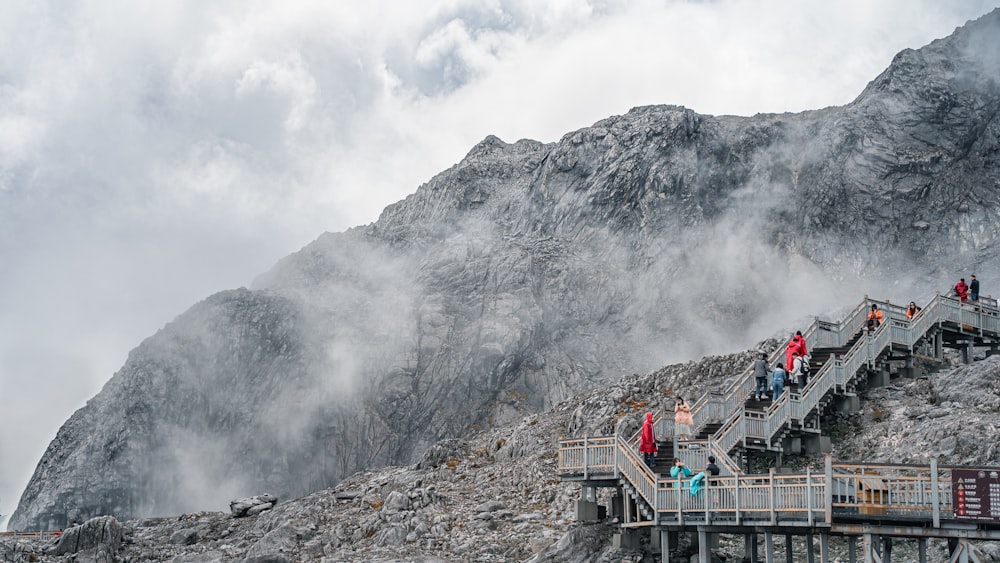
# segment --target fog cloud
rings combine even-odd
[[[0,410],[8,428],[0,440],[0,513],[10,513],[34,466],[59,425],[122,365],[129,350],[192,304],[217,290],[248,285],[256,275],[318,236],[375,220],[382,208],[457,161],[485,135],[552,142],[567,132],[638,105],[673,102],[711,115],[793,111],[849,103],[901,48],[917,47],[990,10],[995,2],[848,2],[804,7],[798,2],[566,1],[541,4],[525,0],[346,3],[315,0],[291,4],[170,2],[48,4],[28,1],[6,2],[0,10],[0,258]]]

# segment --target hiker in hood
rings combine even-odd
[[[653,416],[651,412],[647,412],[645,416],[645,421],[642,425],[639,450],[643,455],[643,459],[647,466],[653,468],[655,461],[655,455],[657,452],[657,446],[653,423]]]

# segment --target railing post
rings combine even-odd
[[[584,438],[583,461],[584,468],[583,469],[583,474],[584,480],[589,480],[589,444],[588,435],[585,434]]]
[[[812,481],[811,468],[807,467],[806,470],[806,479],[807,501],[807,522],[810,527],[814,525],[813,508]],[[811,544],[809,547],[811,551]]]
[[[740,506],[740,490],[739,486],[740,476],[738,473],[734,475],[734,487],[735,509],[735,518],[736,524],[738,527],[741,523]]]
[[[676,497],[678,514],[677,517],[678,524],[683,525],[682,495],[682,488],[683,472],[678,472],[677,480],[674,484],[676,491]]]
[[[938,477],[937,458],[931,458],[930,463],[930,475],[932,494],[932,524],[933,528],[940,528],[940,506],[938,486]]]
[[[825,524],[832,524],[832,510],[833,488],[832,457],[831,454],[825,454]]]
[[[619,465],[619,451],[620,443],[619,439],[620,431],[620,424],[615,424],[614,446],[613,450],[614,466],[614,475],[616,480],[620,477]]]
[[[771,526],[776,524],[775,495],[776,492],[775,487],[775,472],[773,467],[769,469],[769,484],[770,512]]]
[[[710,524],[710,514],[711,486],[709,486],[709,478],[707,474],[704,480],[705,503],[705,507],[704,522],[706,526]]]

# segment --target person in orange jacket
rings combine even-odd
[[[916,305],[915,302],[911,301],[906,311],[906,315],[908,320],[912,320],[917,314],[921,309],[921,308]]]
[[[873,303],[867,317],[867,326],[869,331],[874,331],[877,327],[881,325],[883,318],[883,312],[878,308],[877,304]]]

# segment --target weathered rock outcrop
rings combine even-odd
[[[15,529],[63,527],[68,520],[106,513],[125,518],[225,506],[227,500],[267,489],[286,499],[321,489],[362,468],[416,461],[433,442],[548,407],[579,391],[708,351],[746,346],[798,317],[857,299],[866,286],[903,294],[918,286],[926,293],[975,266],[983,280],[999,279],[1000,210],[1000,10],[916,51],[905,51],[849,105],[796,114],[710,117],[676,106],[642,107],[569,134],[555,144],[485,138],[466,158],[384,212],[375,224],[324,235],[259,278],[252,288],[220,293],[195,306],[137,347],[99,395],[67,421],[43,457],[9,525]],[[899,283],[900,271],[916,278],[916,286]]]

